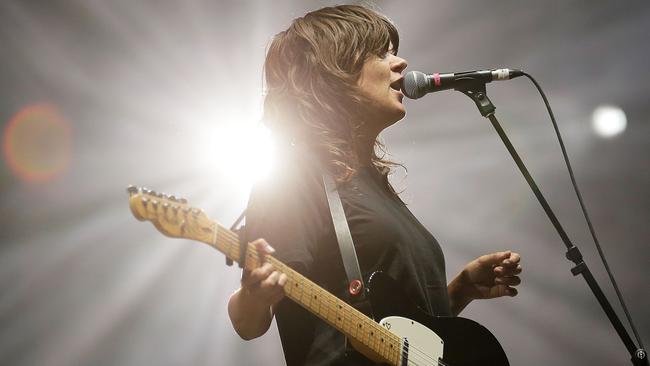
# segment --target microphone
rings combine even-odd
[[[402,82],[401,89],[404,95],[411,99],[418,99],[426,94],[449,89],[455,89],[473,81],[478,81],[486,83],[497,80],[507,80],[518,77],[523,75],[523,71],[514,69],[501,68],[503,69],[484,70],[455,73],[441,73],[427,74],[417,71],[411,71],[406,74]]]

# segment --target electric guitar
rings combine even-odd
[[[374,320],[295,271],[271,255],[260,256],[253,245],[247,244],[244,258],[240,258],[240,245],[238,235],[209,219],[203,211],[189,206],[186,200],[158,193],[147,189],[130,186],[128,190],[130,197],[129,202],[132,213],[140,221],[149,220],[163,234],[170,237],[191,239],[205,243],[224,253],[229,260],[238,262],[243,259],[245,268],[254,269],[268,263],[289,278],[283,288],[286,296],[345,335],[356,350],[374,362],[397,366],[418,366],[433,365],[440,366],[509,365],[506,355],[496,338],[484,327],[471,320],[458,317],[434,317],[425,313],[407,299],[394,281],[382,272],[375,272],[368,280],[366,289]]]

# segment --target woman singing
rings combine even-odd
[[[397,55],[399,39],[395,26],[384,16],[364,7],[347,5],[320,9],[294,20],[288,29],[274,36],[267,53],[264,67],[267,90],[264,103],[265,121],[280,144],[280,162],[271,178],[257,185],[251,193],[247,217],[247,237],[254,240],[258,250],[273,255],[340,298],[347,288],[346,277],[336,239],[322,178],[324,172],[335,179],[343,204],[362,272],[366,274],[381,270],[399,283],[410,299],[433,316],[456,316],[473,300],[516,295],[521,269],[519,254],[507,251],[484,255],[472,261],[448,284],[443,253],[437,241],[406,207],[387,180],[387,175],[395,165],[377,152],[383,149],[377,139],[380,132],[406,116],[399,85],[408,62]],[[359,354],[347,355],[344,335],[283,296],[283,287],[288,279],[267,264],[252,271],[245,271],[240,288],[230,299],[228,308],[233,327],[242,338],[251,340],[267,332],[274,315],[277,321],[287,365],[366,365],[374,364]]]

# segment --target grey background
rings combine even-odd
[[[227,297],[238,287],[238,270],[224,266],[222,255],[201,244],[164,238],[149,225],[136,222],[129,213],[124,186],[133,183],[183,195],[221,223],[230,224],[246,204],[247,188],[231,180],[226,168],[196,163],[202,146],[221,143],[213,128],[224,123],[256,123],[262,97],[261,67],[267,42],[294,18],[331,2],[301,1],[248,2],[79,0],[66,2],[8,1],[0,2],[0,119],[3,127],[23,107],[43,100],[58,106],[70,124],[73,137],[71,162],[64,174],[45,184],[24,184],[12,174],[4,160],[0,170],[0,365],[229,365],[284,364],[275,326],[262,338],[245,343],[233,332],[226,314]],[[650,6],[644,1],[449,1],[377,2],[377,6],[398,24],[402,39],[400,54],[409,61],[409,70],[458,71],[492,67],[520,67],[537,77],[550,98],[596,229],[643,338],[650,340],[649,251],[649,72]],[[411,208],[444,247],[450,277],[477,255],[508,248],[522,254],[525,269],[519,297],[472,303],[463,314],[488,326],[501,342],[513,365],[629,365],[628,354],[582,280],[571,276],[562,244],[488,122],[480,117],[472,102],[460,93],[446,92],[407,103],[408,117],[383,134],[393,158],[408,166],[408,178],[401,170],[392,178]],[[521,79],[488,86],[497,114],[573,241],[578,245],[612,301],[614,296],[582,219],[543,102],[529,82]],[[628,128],[623,134],[607,140],[597,136],[590,127],[591,112],[600,104],[618,104],[628,115]],[[249,115],[249,121],[223,120]]]

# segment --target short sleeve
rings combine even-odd
[[[246,235],[249,241],[263,237],[276,251],[274,256],[295,269],[306,274],[312,272],[319,244],[322,240],[331,221],[328,215],[327,203],[321,177],[318,171],[303,163],[294,161],[290,163],[286,162],[275,170],[271,177],[256,184],[251,193],[249,201],[246,222]]]

